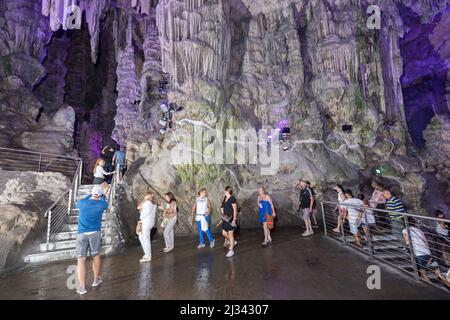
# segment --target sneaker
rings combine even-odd
[[[310,234],[306,231],[301,235],[304,237],[308,236]]]
[[[336,233],[340,233],[340,229],[336,228],[332,230],[332,231]]]
[[[87,293],[87,290],[84,288],[78,288],[76,292],[81,295],[83,295]]]
[[[92,287],[97,287],[103,283],[103,282],[101,278],[102,277],[98,277],[96,281],[93,282]]]
[[[206,247],[205,246],[205,244],[200,244],[196,247],[199,249]]]
[[[140,261],[141,263],[150,262],[151,261],[151,257],[143,256],[143,257]]]
[[[438,267],[438,263],[435,261],[431,262],[433,263],[427,263],[426,267],[429,268],[436,268]]]
[[[210,243],[210,248],[214,248],[215,244],[215,240],[212,240]]]
[[[168,248],[163,251],[166,253],[167,253],[173,250],[175,248],[171,247],[173,248]]]
[[[313,235],[315,233],[311,230],[308,234],[309,235]]]
[[[234,256],[234,251],[230,250],[229,251],[226,256],[228,258],[229,258]]]
[[[268,245],[268,241],[265,241],[261,243],[261,246],[266,247]]]

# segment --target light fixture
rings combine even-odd
[[[350,124],[344,124],[346,125],[342,125],[342,131],[346,133],[351,133],[352,131],[352,125]]]
[[[166,133],[166,129],[162,128],[164,129],[160,129],[160,134],[163,135]]]
[[[163,127],[167,127],[169,122],[167,119],[161,119],[159,122],[159,124]]]
[[[161,103],[160,107],[163,113],[169,112],[170,111],[170,107],[165,103]]]

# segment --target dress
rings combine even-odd
[[[271,206],[269,201],[265,199],[260,199],[259,204],[259,219],[261,223],[267,222],[266,217],[266,213],[271,216],[272,215]]]

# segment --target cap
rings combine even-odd
[[[97,185],[93,187],[91,194],[93,195],[102,196],[104,193],[103,188],[99,185]]]

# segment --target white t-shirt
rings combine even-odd
[[[436,225],[436,232],[440,235],[446,237],[448,237],[449,233],[448,228],[447,230],[444,226],[443,228],[438,222]]]
[[[366,224],[366,218],[365,220],[366,216],[368,221],[367,223],[370,224],[374,224],[376,223],[374,213],[372,209],[366,208],[362,215],[361,222],[362,220],[362,223]]]
[[[363,204],[363,202],[359,199],[355,198],[351,198],[343,201],[343,205],[340,207],[345,208],[347,208],[348,212],[348,217],[349,223],[356,223],[356,221],[360,213],[360,208]],[[345,206],[347,205],[352,205],[350,206]]]
[[[205,216],[208,210],[208,200],[206,197],[202,198],[203,197],[198,197],[196,201],[197,201],[196,206],[196,221],[200,221],[202,216]]]
[[[140,214],[140,220],[144,222],[149,222],[154,225],[156,214],[157,205],[147,200],[142,204],[142,208]]]
[[[338,195],[338,203],[341,204],[345,201],[345,197],[343,192],[339,192]]]
[[[412,245],[415,256],[431,255],[431,252],[428,245],[425,234],[419,229],[415,227],[410,227],[409,230],[410,230]],[[407,236],[407,230],[403,228],[403,234]]]
[[[106,174],[107,175],[111,174],[107,172],[106,172],[103,167],[99,165],[100,166],[97,166],[95,170],[94,177],[99,178],[104,178]]]

